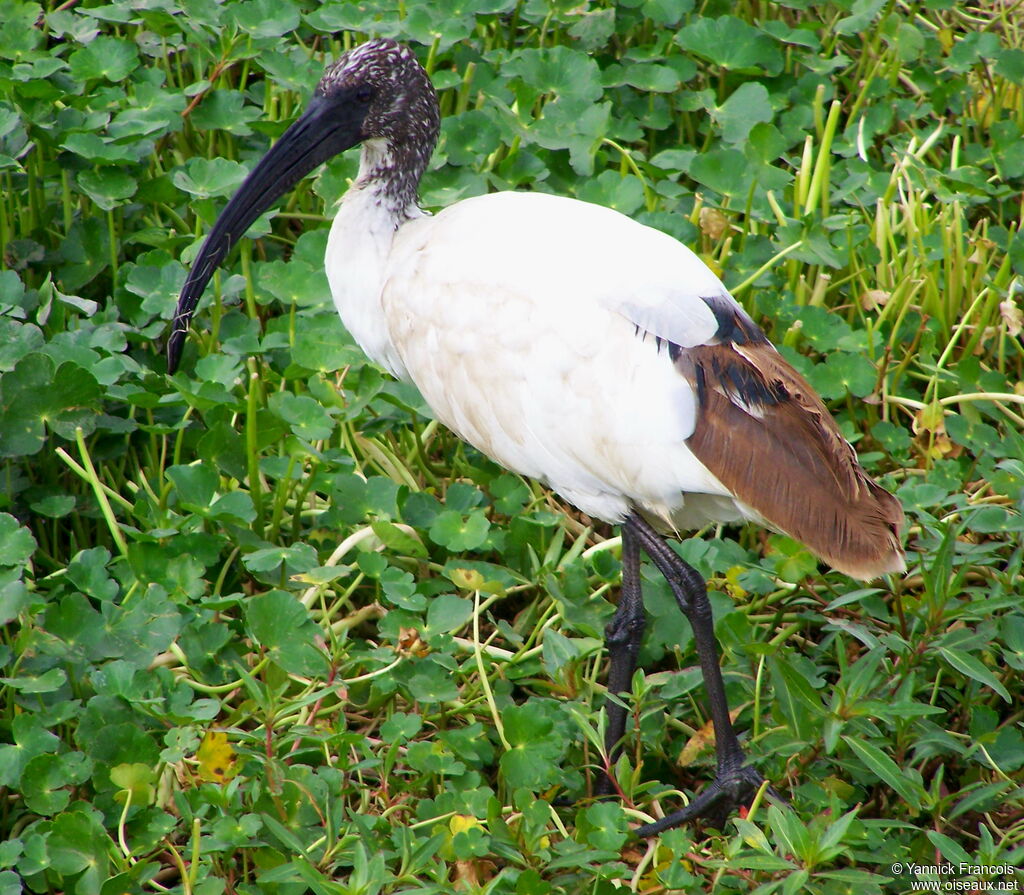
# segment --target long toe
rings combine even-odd
[[[723,829],[728,819],[739,807],[749,805],[765,780],[755,768],[743,766],[736,769],[724,772],[695,797],[687,806],[657,821],[643,825],[634,831],[638,837],[648,837],[690,822],[705,821],[707,825],[719,830]],[[778,795],[771,789],[772,796]]]

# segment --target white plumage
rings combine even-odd
[[[688,248],[666,235],[601,206],[544,194],[505,192],[464,200],[434,216],[415,216],[395,230],[390,212],[375,200],[371,181],[347,194],[333,223],[327,254],[327,273],[342,322],[370,357],[398,377],[414,382],[438,418],[458,435],[507,468],[542,481],[586,513],[609,522],[621,522],[632,507],[640,507],[679,529],[695,528],[713,520],[754,518],[685,446],[696,424],[695,394],[669,359],[667,341],[686,346],[710,341],[719,324],[699,295],[727,295],[724,286]]]

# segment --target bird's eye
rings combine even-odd
[[[373,89],[368,85],[364,84],[357,87],[355,93],[355,99],[361,103],[366,103],[370,101],[373,95]]]

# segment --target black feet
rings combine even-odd
[[[705,821],[708,826],[721,830],[731,815],[741,807],[747,806],[753,799],[764,780],[758,771],[748,766],[742,766],[724,775],[718,776],[685,807],[659,820],[639,827],[633,832],[640,837],[649,837],[681,825],[697,821]]]
[[[608,686],[609,697],[628,691],[637,660],[645,621],[640,582],[640,551],[645,552],[664,576],[680,609],[692,625],[715,734],[717,761],[717,778],[686,807],[656,822],[642,826],[634,832],[644,838],[692,821],[702,820],[721,830],[729,816],[741,806],[749,804],[764,781],[756,770],[745,765],[746,759],[731,722],[715,641],[711,608],[703,577],[679,556],[642,516],[635,512],[627,517],[623,525],[623,578],[619,606],[606,633],[610,662]],[[606,708],[608,722],[605,741],[608,755],[613,765],[621,750],[621,741],[625,731],[627,713],[620,700],[609,698]],[[615,789],[609,780],[604,780],[596,787],[598,795],[608,795]]]

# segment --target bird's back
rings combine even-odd
[[[504,466],[543,481],[589,515],[618,523],[634,506],[671,528],[690,529],[712,521],[759,520],[796,537],[836,567],[862,577],[903,567],[896,532],[903,516],[894,498],[869,480],[811,387],[779,356],[710,270],[679,242],[608,209],[575,200],[530,193],[498,193],[459,202],[434,217],[415,219],[401,228],[392,248],[381,298],[388,334],[406,370],[442,423]]]

